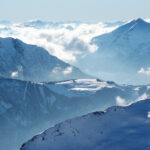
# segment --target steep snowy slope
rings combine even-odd
[[[99,36],[93,39],[93,42],[97,43],[100,47],[101,49],[108,50],[108,52],[115,51],[117,55],[118,52],[120,56],[129,57],[133,56],[133,60],[138,57],[142,58],[142,56],[146,56],[147,53],[149,53],[150,43],[149,45],[150,39],[149,40],[150,34],[150,23],[146,22],[145,21],[141,19],[136,19],[138,20],[134,20],[122,26],[110,33]]]
[[[5,150],[18,150],[22,143],[23,143],[29,139],[34,135],[40,132],[61,121],[78,116],[91,112],[105,109],[110,106],[115,105],[124,105],[136,100],[140,98],[144,98],[150,95],[150,86],[136,86],[118,85],[112,82],[106,82],[96,79],[84,79],[70,80],[62,82],[38,83],[33,83],[28,81],[24,81],[8,79],[0,78],[0,145],[0,149]]]
[[[87,78],[88,76],[80,71],[79,69],[64,62],[49,54],[45,49],[38,47],[34,45],[29,45],[24,43],[17,39],[9,38],[0,38],[0,76],[9,78],[13,78],[17,79],[35,81],[50,81],[63,80],[70,79],[83,78]]]
[[[47,130],[41,134],[34,137],[29,141],[27,143],[23,144],[20,150],[149,150],[150,148],[150,99],[140,101],[129,106],[123,107],[117,107],[115,106],[107,109],[103,112],[96,112],[80,117],[65,121]]]
[[[106,34],[93,38],[92,43],[96,44],[99,47],[97,51],[93,54],[86,57],[82,60],[82,64],[81,68],[86,70],[87,66],[86,63],[88,60],[88,66],[89,72],[92,72],[94,76],[95,75],[96,75],[101,78],[107,80],[117,81],[118,83],[137,84],[146,84],[150,82],[150,78],[148,76],[137,73],[143,68],[146,70],[150,65],[150,58],[149,60],[150,52],[150,23],[146,22],[145,21],[141,19],[137,19],[130,22],[126,24],[121,26],[115,30],[110,33]]]

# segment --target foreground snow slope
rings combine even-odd
[[[86,78],[90,76],[83,73],[77,68],[66,63],[51,55],[44,49],[40,47],[33,45],[26,44],[21,41],[17,39],[9,38],[0,38],[0,76],[10,78],[25,80],[33,81],[37,82],[44,81],[54,81],[70,79],[82,78]]]
[[[0,78],[0,139],[1,150],[18,150],[22,143],[23,143],[29,139],[34,135],[44,130],[57,123],[73,117],[79,116],[95,111],[99,110],[103,110],[110,106],[116,105],[122,105],[130,103],[131,101],[135,101],[141,98],[147,97],[150,93],[150,86],[136,86],[122,85],[118,85],[113,82],[108,82],[102,81],[98,79],[83,79],[71,80],[60,82],[40,83],[36,83],[25,81],[16,80]]]
[[[150,148],[150,99],[139,101],[129,106],[123,107],[119,107],[115,106],[107,109],[103,112],[96,112],[80,117],[75,118],[61,123],[47,130],[41,134],[34,137],[29,141],[27,143],[23,144],[20,150],[149,150]]]

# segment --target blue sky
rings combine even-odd
[[[37,19],[53,21],[79,21],[88,22],[107,21],[128,20],[130,19],[142,17],[140,18],[150,18],[149,13],[150,15],[150,0],[0,0],[0,20],[20,21],[24,21],[28,20]]]

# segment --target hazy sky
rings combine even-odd
[[[143,18],[150,18],[150,0],[0,0],[0,20],[20,21],[24,21],[28,20],[37,19],[53,21],[84,21],[88,22],[107,21],[125,20],[142,17]]]

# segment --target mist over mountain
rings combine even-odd
[[[92,44],[94,44],[98,46],[98,48],[96,52],[88,55],[81,59],[82,67],[81,65],[82,70],[86,70],[93,73],[93,74],[106,80],[111,80],[115,81],[119,83],[136,84],[147,84],[150,80],[149,74],[147,73],[149,66],[150,61],[149,57],[150,53],[150,23],[146,22],[145,21],[141,19],[137,19],[130,22],[121,26],[115,30],[109,33],[98,36],[92,39]],[[88,66],[87,64],[88,61]]]
[[[145,99],[150,96],[150,68],[149,64],[150,46],[150,23],[141,19],[137,19],[129,22],[119,22],[90,24],[78,22],[53,22],[37,20],[14,24],[8,21],[0,21],[0,36],[5,38],[0,38],[0,140],[1,150],[18,150],[24,142],[46,129],[62,121],[89,113],[94,112],[85,116],[75,119],[59,124],[40,135],[35,137],[31,140],[22,146],[21,150],[27,150],[68,149],[72,150],[83,149],[104,149],[121,150],[119,145],[129,143],[127,149],[139,149],[144,144],[148,150],[149,146],[146,140],[149,140],[148,127],[149,123],[148,100],[125,107],[117,107],[120,106],[125,106],[137,101]],[[117,106],[108,109],[104,112],[95,112],[103,110],[112,106]],[[135,145],[135,138],[137,140],[139,145]],[[114,127],[110,127],[110,123],[114,123]],[[132,138],[126,139],[130,134]],[[103,117],[101,123],[101,113]],[[139,128],[141,124],[144,128]],[[101,79],[93,79],[97,77]],[[125,84],[117,84],[119,83],[127,83]],[[130,85],[131,83],[136,85]],[[146,120],[146,122],[141,121]]]
[[[98,149],[107,150],[125,150],[129,149],[144,150],[148,150],[150,147],[150,142],[149,144],[150,136],[149,132],[150,128],[149,126],[150,124],[150,117],[149,113],[150,107],[150,99],[140,101],[129,106],[123,107],[119,107],[115,106],[109,108],[104,111],[95,112],[60,123],[51,128],[36,136],[35,136],[21,147],[20,150],[51,150],[49,149],[58,150],[67,150],[65,149],[74,150],[84,150],[82,149],[91,150],[100,150]]]
[[[123,1],[119,0],[76,0],[72,1],[66,0],[2,0],[0,3],[0,150],[150,150],[150,44],[150,1],[146,0],[139,1],[135,0],[127,0]]]
[[[47,50],[50,54],[55,56],[60,59],[73,65],[75,63],[74,62],[78,61],[78,57],[82,57],[88,53],[90,52],[90,53],[96,50],[96,49],[95,45],[90,45],[90,41],[92,38],[101,34],[109,32],[116,28],[116,27],[120,25],[112,26],[110,22],[106,24],[102,22],[92,23],[88,23],[76,21],[56,22],[37,20],[30,20],[32,21],[28,21],[19,23],[11,23],[11,25],[6,24],[2,20],[2,24],[0,21],[0,37],[11,37],[19,39],[26,43],[31,44],[37,45]]]
[[[90,112],[103,110],[110,106],[115,105],[126,105],[134,101],[148,97],[150,94],[150,85],[144,86],[136,86],[118,85],[113,82],[108,82],[102,81],[98,79],[82,79],[63,81],[59,82],[41,83],[35,83],[28,81],[23,81],[11,79],[0,78],[0,142],[0,148],[3,150],[18,150],[24,142],[28,140],[33,136],[60,122],[74,117],[83,115]]]
[[[54,81],[70,79],[85,78],[90,77],[79,70],[79,69],[66,63],[51,55],[44,49],[40,47],[33,45],[28,45],[17,39],[9,38],[0,38],[0,75],[1,77],[18,79],[23,80],[25,80],[37,82],[44,81]]]
[[[8,37],[8,36],[21,39],[25,42],[43,47],[47,50],[49,54],[54,56],[77,67],[87,74],[91,74],[96,77],[106,80],[111,80],[115,81],[119,83],[136,84],[147,84],[150,80],[149,73],[150,75],[149,66],[149,62],[148,58],[149,52],[149,19],[136,19],[129,22],[123,21],[99,23],[91,24],[79,22],[53,22],[49,21],[33,20],[22,23],[11,23],[11,26],[7,21],[3,21],[0,25],[0,36],[4,37]]]

